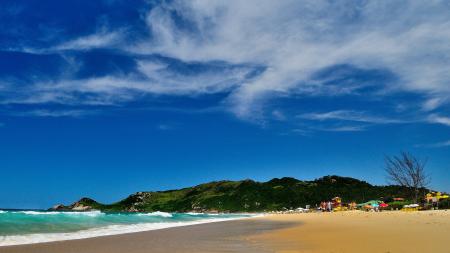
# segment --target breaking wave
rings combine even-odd
[[[163,212],[141,213],[103,213],[99,211],[83,212],[36,211],[32,210],[22,211],[8,211],[0,210],[0,242],[0,246],[27,244],[87,238],[145,231],[214,222],[252,217],[255,215],[242,214],[238,215],[234,214],[221,214],[211,215],[203,213],[169,213]]]

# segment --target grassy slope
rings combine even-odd
[[[250,180],[238,181],[224,181],[212,182],[188,188],[168,191],[136,193],[119,202],[107,206],[86,198],[87,202],[79,201],[82,203],[104,211],[166,211],[171,212],[196,211],[210,211],[214,210],[236,212],[247,211],[280,210],[284,208],[295,208],[309,204],[313,206],[323,200],[328,200],[336,196],[342,197],[344,202],[356,201],[361,202],[373,199],[386,198],[394,196],[406,197],[408,193],[406,189],[398,186],[373,186],[365,182],[350,178],[334,176],[328,176],[312,181],[302,181],[292,178],[273,179],[263,183]]]

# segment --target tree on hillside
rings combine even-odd
[[[425,172],[426,160],[421,160],[407,152],[401,152],[401,154],[397,156],[385,156],[385,170],[387,174],[388,179],[391,183],[400,185],[409,188],[411,191],[414,202],[417,203],[418,198],[420,190],[427,186],[430,181],[430,176]]]

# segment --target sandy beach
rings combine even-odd
[[[449,253],[448,236],[450,232],[450,211],[404,212],[390,212],[372,213],[357,211],[349,212],[273,215],[257,218],[213,223],[128,234],[77,240],[28,245],[1,247],[0,252],[5,253],[80,253],[111,253],[128,252],[132,253],[155,252],[274,252],[284,253],[305,252],[380,252],[385,253],[418,252]]]
[[[285,253],[303,252],[336,253],[342,252],[351,253],[355,252],[376,253],[428,252],[439,253],[450,253],[450,246],[448,242],[450,231],[450,211],[442,211],[406,212],[399,211],[378,213],[357,211],[329,213],[319,213],[284,215],[273,216],[266,218],[275,221],[301,222],[301,225],[296,225],[290,228],[278,230],[260,235],[253,236],[252,240],[266,243],[266,247],[274,252]]]

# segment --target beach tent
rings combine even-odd
[[[367,211],[372,210],[375,208],[378,208],[380,203],[382,203],[382,201],[376,200],[372,200],[370,201],[356,205],[359,207],[363,210]]]
[[[370,205],[371,206],[376,206],[374,205],[378,206],[378,205],[383,202],[379,200],[370,200],[370,201],[356,205],[359,207],[362,207]]]
[[[400,210],[405,211],[419,211],[420,206],[417,204],[412,204],[408,205],[404,205],[402,209]]]
[[[335,197],[332,199],[333,211],[347,211],[348,209],[347,207],[342,205],[342,199],[339,197]]]
[[[449,198],[449,195],[443,194],[440,192],[431,192],[426,195],[426,198],[427,202],[432,202],[430,201],[437,202],[438,202],[443,199]]]

